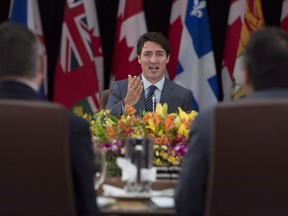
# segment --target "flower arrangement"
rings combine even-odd
[[[128,105],[125,106],[125,113],[119,118],[116,117],[110,114],[110,110],[101,109],[100,111],[92,115],[83,113],[78,108],[73,111],[89,121],[92,134],[97,147],[107,150],[107,163],[114,163],[117,157],[126,155],[123,141],[126,137],[139,137],[137,136],[150,137],[154,142],[154,159],[153,164],[156,166],[180,166],[187,149],[187,142],[190,126],[197,113],[198,112],[192,111],[189,113],[184,112],[180,107],[177,113],[167,113],[168,107],[167,103],[162,105],[157,103],[155,113],[142,111],[144,112],[142,116],[135,115],[136,110],[132,106]]]

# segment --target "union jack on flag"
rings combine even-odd
[[[59,57],[56,68],[54,90],[54,101],[64,104],[69,108],[76,106],[81,106],[86,111],[96,112],[99,107],[100,96],[99,95],[99,91],[103,89],[103,61],[99,29],[97,20],[96,6],[94,0],[67,0],[64,15],[64,21],[62,27],[61,45],[59,55]]]

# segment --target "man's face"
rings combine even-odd
[[[163,77],[165,73],[166,65],[169,62],[170,56],[167,56],[165,51],[160,45],[156,43],[151,41],[147,41],[146,43],[145,41],[140,57],[138,54],[138,61],[141,66],[144,77],[153,84],[159,81]]]

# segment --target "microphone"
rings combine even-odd
[[[152,107],[153,113],[155,112],[155,108],[156,98],[154,94],[152,96],[152,105],[153,109]]]

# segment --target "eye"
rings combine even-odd
[[[152,56],[151,55],[150,53],[144,53],[143,56],[148,57]]]

